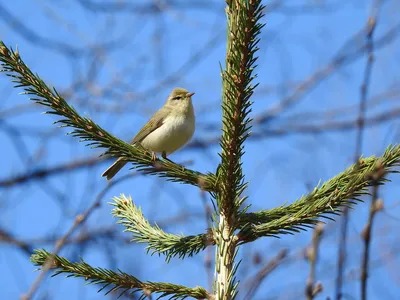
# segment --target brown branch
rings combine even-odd
[[[308,120],[333,120],[336,118],[343,118],[346,116],[352,116],[353,112],[359,113],[359,103],[355,104],[351,104],[336,108],[325,111],[317,111],[319,110],[303,112],[294,113],[286,117],[279,118],[282,120],[295,122],[307,119]],[[394,83],[394,86],[380,93],[370,97],[367,102],[368,109],[376,108],[380,105],[385,105],[392,101],[396,104],[396,101],[400,100],[400,81]]]
[[[324,224],[321,222],[316,225],[316,226],[313,232],[312,245],[306,250],[306,254],[310,264],[310,269],[306,287],[305,292],[306,300],[310,300],[314,299],[317,294],[322,291],[322,283],[318,282],[314,284],[315,280],[316,267],[318,259],[318,251],[321,239],[323,234],[324,228]]]
[[[0,242],[5,243],[11,244],[16,246],[17,247],[22,251],[29,256],[31,255],[33,251],[33,246],[28,243],[22,240],[16,238],[10,233],[5,230],[0,228]]]
[[[32,27],[27,26],[20,20],[2,5],[0,3],[0,18],[4,20],[16,33],[22,37],[27,41],[35,46],[43,48],[47,50],[53,50],[61,53],[67,56],[72,57],[78,57],[83,55],[87,55],[90,51],[98,49],[119,49],[121,44],[126,38],[124,37],[114,41],[95,44],[87,45],[83,47],[77,47],[73,44],[68,44],[54,39],[50,39],[39,35],[34,31],[33,32]]]
[[[120,232],[113,226],[106,226],[104,227],[96,228],[89,231],[87,230],[81,230],[78,235],[69,238],[65,243],[67,245],[77,245],[81,247],[86,244],[93,242],[95,242],[100,239],[106,239],[112,243],[131,244],[131,238],[119,234]],[[53,244],[57,242],[57,240],[61,239],[61,236],[49,236],[30,238],[24,240],[16,238],[13,234],[1,228],[0,229],[0,243],[9,244],[18,247],[22,251],[29,256],[31,256],[36,245]],[[192,213],[185,213],[179,212],[176,216],[163,219],[156,222],[160,228],[164,228],[181,223],[186,222],[191,218],[204,218],[204,213],[200,212]],[[139,173],[133,173],[128,175],[118,178],[118,183],[122,181],[120,179],[125,180],[134,177]],[[116,181],[114,181],[106,188],[108,190],[115,185]],[[212,247],[206,248],[211,251]],[[210,217],[207,219],[211,219],[211,215]]]
[[[246,295],[244,298],[249,300],[254,299],[254,296],[263,281],[280,265],[284,262],[286,257],[287,257],[288,251],[287,249],[283,249],[262,268],[258,271],[256,275],[248,280],[250,284],[250,286]]]
[[[127,1],[121,2],[98,1],[86,0],[76,0],[81,6],[88,10],[98,13],[122,13],[149,14],[162,13],[163,11],[170,10],[181,11],[193,9],[207,11],[219,11],[223,9],[222,0],[220,4],[219,1],[214,2],[212,1],[197,0],[185,1],[177,1],[171,0],[163,2],[159,1],[148,1],[151,3],[141,4]],[[332,3],[320,5],[312,4],[289,5],[282,3],[282,0],[276,0],[268,4],[268,14],[277,13],[289,16],[294,16],[319,12],[321,13],[332,12],[336,10],[340,5],[340,3]]]
[[[248,138],[256,138],[287,135],[296,134],[315,134],[319,133],[343,131],[351,130],[355,129],[359,127],[359,118],[351,120],[339,121],[332,121],[322,122],[318,124],[307,124],[301,123],[284,125],[284,124],[279,125],[282,128],[266,128],[258,129],[261,127],[254,127],[254,133]],[[368,117],[363,118],[363,128],[382,124],[383,123],[398,118],[400,115],[400,107],[398,108],[393,108],[388,111],[379,113],[375,115]]]
[[[375,172],[372,176],[375,183],[372,189],[371,200],[368,219],[367,223],[364,228],[361,235],[364,242],[364,247],[362,259],[361,264],[361,274],[360,278],[361,282],[361,300],[367,300],[367,289],[368,275],[369,262],[370,250],[372,235],[372,228],[375,214],[383,208],[383,202],[378,200],[378,194],[379,184],[377,184],[381,178],[386,174],[383,167]]]
[[[343,49],[339,50],[337,55],[332,60],[332,61],[312,74],[312,75],[296,86],[296,87],[293,93],[283,99],[273,107],[260,114],[254,118],[254,123],[260,123],[260,124],[268,122],[280,115],[284,110],[293,105],[302,97],[318,86],[321,82],[327,78],[340,68],[350,63],[354,62],[368,52],[369,45],[366,42],[361,45],[357,45],[355,50],[343,53]],[[399,34],[400,26],[400,22],[388,30],[380,37],[376,39],[375,48],[381,48],[394,39]],[[359,34],[357,32],[349,41],[357,43]],[[348,41],[344,43],[344,45],[353,44]]]
[[[322,122],[318,124],[306,124],[302,123],[289,125],[280,125],[279,128],[262,128],[258,126],[253,126],[253,130],[247,139],[252,140],[260,140],[266,138],[280,137],[288,135],[303,134],[320,134],[330,132],[341,132],[353,130],[358,127],[358,119],[352,119],[354,120],[338,121],[332,121]],[[366,128],[379,125],[400,117],[400,108],[395,108],[386,112],[378,113],[374,116],[366,117],[364,120],[364,127]],[[194,140],[185,147],[186,150],[191,149],[203,149],[219,143],[219,136],[205,140]]]
[[[363,81],[361,86],[359,106],[359,116],[357,122],[357,129],[356,143],[354,159],[357,164],[361,155],[363,138],[365,126],[365,118],[367,107],[367,102],[368,92],[374,59],[373,53],[374,49],[373,36],[376,27],[378,8],[381,0],[377,0],[374,4],[371,14],[367,21],[366,28],[366,50],[368,55],[365,68]],[[345,207],[343,211],[343,215],[340,233],[340,236],[338,252],[338,262],[336,286],[336,299],[338,300],[342,298],[343,275],[346,262],[346,253],[347,239],[349,216],[349,208]]]
[[[168,9],[179,10],[198,9],[215,11],[223,8],[223,6],[212,2],[207,2],[202,0],[180,1],[167,1],[165,6],[162,1],[148,1],[151,3],[141,4],[127,1],[125,2],[93,1],[91,0],[77,0],[77,2],[87,9],[94,12],[99,13],[124,13],[149,14],[160,13],[164,11],[166,6]]]
[[[363,232],[364,244],[364,250],[362,262],[361,281],[361,299],[366,300],[367,296],[367,283],[368,273],[369,251],[371,239],[371,233],[374,215],[375,215],[375,205],[378,195],[378,184],[377,184],[384,174],[384,170],[377,170],[376,174],[373,174],[373,178],[375,185],[373,188],[372,197],[368,222]],[[373,7],[373,12],[368,20],[367,31],[368,57],[365,72],[365,76],[363,84],[361,88],[362,100],[360,103],[360,113],[365,114],[366,107],[366,101],[370,80],[374,58],[374,45],[373,36],[377,22],[377,11],[380,0],[376,0]],[[363,118],[360,118],[360,127],[359,134],[360,136],[357,144],[361,146],[357,150],[361,152]]]
[[[63,173],[78,170],[86,167],[93,166],[100,162],[104,161],[104,158],[94,157],[86,158],[79,160],[74,161],[65,163],[58,165],[52,167],[39,169],[32,172],[30,172],[6,179],[0,180],[0,188],[4,188],[28,182],[34,180],[41,180],[49,176],[62,174]]]
[[[339,1],[335,3],[313,3],[313,2],[302,4],[287,5],[284,1],[280,0],[271,1],[267,6],[268,13],[279,13],[283,15],[291,16],[295,16],[307,14],[312,14],[317,12],[322,13],[329,13],[337,10],[342,3]],[[291,1],[286,1],[292,4]]]
[[[222,31],[217,31],[215,35],[211,38],[207,42],[176,70],[167,75],[166,77],[158,81],[155,85],[151,86],[144,91],[140,93],[137,97],[142,98],[148,98],[154,95],[157,91],[166,86],[174,83],[184,76],[188,75],[191,70],[193,70],[196,65],[203,60],[213,52],[211,51],[220,45],[221,37],[222,39],[226,31]]]
[[[83,213],[76,216],[73,224],[63,237],[57,241],[54,250],[51,252],[55,255],[58,255],[59,253],[66,244],[68,240],[81,224],[83,224],[96,208],[100,207],[100,202],[102,198],[103,193],[101,193],[97,198],[87,210]],[[45,276],[52,267],[53,259],[49,258],[42,266],[40,274],[33,283],[30,288],[28,292],[22,296],[21,295],[21,300],[28,300],[32,299],[32,298],[39,287],[41,283]]]

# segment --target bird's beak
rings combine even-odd
[[[188,93],[187,96],[188,97],[190,97],[194,95],[196,93],[194,92],[190,92],[192,93]]]

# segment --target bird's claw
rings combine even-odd
[[[146,151],[145,152],[145,156],[147,156],[150,152],[151,154],[151,159],[153,163],[155,163],[157,158],[156,154],[154,153],[156,152],[150,151],[152,152]]]
[[[163,159],[168,161],[172,163],[175,163],[173,161],[168,158],[167,159],[167,155],[165,151],[162,152],[162,157]]]

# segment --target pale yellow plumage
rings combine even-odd
[[[185,145],[193,135],[195,128],[195,119],[191,96],[195,93],[190,93],[186,90],[182,88],[175,88],[171,93],[163,107],[153,115],[151,119],[147,122],[133,139],[131,145],[139,144],[144,148],[152,152],[162,153],[168,155],[174,152]],[[118,160],[101,175],[109,180],[114,177],[117,172],[127,163],[121,159],[116,159]]]

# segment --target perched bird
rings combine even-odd
[[[163,158],[184,146],[192,138],[195,128],[195,120],[194,111],[191,97],[195,94],[189,92],[185,89],[181,88],[175,88],[171,93],[163,107],[155,113],[152,117],[142,128],[133,139],[131,145],[141,145],[143,148],[152,152],[153,159],[155,159],[155,153],[161,153]],[[112,179],[127,162],[119,158],[101,175],[109,180]]]

